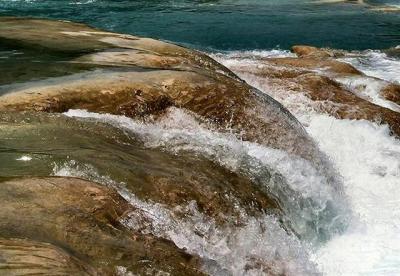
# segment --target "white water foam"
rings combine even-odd
[[[372,122],[362,121],[339,120],[329,116],[318,114],[318,108],[306,98],[300,95],[293,95],[289,89],[274,86],[266,79],[262,79],[251,73],[253,66],[261,66],[260,62],[255,59],[247,63],[247,73],[243,73],[243,67],[238,58],[230,61],[231,57],[222,54],[217,56],[218,60],[235,72],[235,69],[240,68],[236,73],[249,83],[278,99],[305,125],[307,130],[319,144],[321,149],[330,157],[344,178],[345,190],[347,195],[350,199],[352,210],[355,215],[348,229],[344,234],[338,235],[324,245],[316,249],[313,258],[323,275],[380,275],[384,276],[393,275],[400,275],[400,214],[398,210],[400,190],[400,142],[389,135],[389,130],[387,126],[378,126]],[[382,55],[371,52],[372,59],[377,62],[357,67],[370,75],[398,81],[400,65],[396,67],[397,61],[382,61]],[[369,91],[376,95],[380,91]]]
[[[346,233],[336,237],[329,242],[316,253],[315,260],[326,275],[400,275],[400,212],[398,207],[400,203],[400,141],[390,136],[388,126],[378,126],[372,123],[365,121],[338,120],[327,116],[316,116],[311,121],[307,130],[319,143],[322,150],[327,153],[338,167],[344,178],[345,188],[352,205],[353,212],[358,215],[358,219],[354,220]]]

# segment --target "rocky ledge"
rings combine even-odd
[[[296,57],[262,58],[258,62],[261,66],[236,65],[230,68],[239,75],[246,75],[250,74],[257,77],[262,83],[271,88],[271,94],[274,98],[284,101],[285,97],[292,95],[301,95],[306,97],[314,103],[313,108],[318,112],[328,114],[340,119],[368,120],[381,124],[387,124],[394,135],[400,136],[400,108],[399,104],[400,90],[399,84],[368,76],[364,74],[350,64],[341,60],[349,56],[354,57],[358,53],[350,53],[342,50],[324,49],[303,45],[299,45],[291,48]],[[368,82],[375,85],[374,89],[380,89],[380,94],[373,98],[366,92]]]

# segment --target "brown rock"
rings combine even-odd
[[[393,84],[391,84],[388,85],[381,90],[381,94],[384,98],[393,102],[399,105],[400,105],[400,85],[391,83]]]
[[[88,275],[100,275],[100,273],[85,263],[61,249],[48,243],[39,242],[22,239],[0,239],[0,270],[3,275]]]
[[[237,78],[232,72],[203,53],[157,40],[129,35],[108,32],[93,28],[83,24],[66,21],[11,17],[0,17],[0,42],[11,47],[27,50],[43,50],[41,54],[50,53],[58,54],[61,59],[68,57],[75,63],[87,65],[89,64],[115,66],[137,65],[143,67],[164,68],[180,68],[188,69],[205,68],[213,71],[217,70],[232,77]],[[57,58],[53,54],[53,59]]]
[[[102,273],[113,276],[118,266],[124,267],[133,273],[144,274],[151,270],[163,271],[176,275],[200,274],[199,269],[199,260],[183,252],[167,241],[150,235],[144,235],[132,233],[125,228],[120,222],[130,212],[134,211],[117,193],[110,189],[87,181],[71,178],[25,178],[21,179],[5,179],[0,182],[0,198],[2,205],[0,212],[0,236],[4,239],[27,239],[43,243],[50,243],[60,248],[61,252],[67,252],[74,257],[75,267],[78,263],[75,258],[83,260],[90,266]],[[29,259],[33,262],[37,261],[39,266],[44,264],[39,257]],[[30,249],[25,246],[26,255],[34,254],[34,249],[29,253]],[[54,247],[51,254],[56,254]]]
[[[351,65],[347,63],[338,61],[333,59],[318,59],[306,57],[304,58],[281,58],[265,59],[265,61],[274,65],[279,66],[293,67],[306,70],[318,70],[324,73],[331,75],[362,75],[362,73]]]
[[[314,107],[319,111],[344,119],[362,119],[380,123],[385,123],[389,125],[393,133],[400,137],[400,113],[394,111],[370,102],[366,99],[361,98],[338,83],[330,78],[330,76],[337,77],[335,74],[320,75],[320,72],[315,72],[304,69],[303,60],[308,60],[304,58],[292,59],[282,58],[282,62],[280,59],[263,59],[265,66],[259,68],[235,67],[235,71],[241,74],[250,73],[258,77],[265,78],[270,85],[287,92],[304,94],[309,98],[317,103]],[[381,92],[388,99],[392,101],[396,99],[398,85],[392,84]]]
[[[388,124],[390,128],[395,135],[400,136],[400,113],[391,110],[374,104],[359,97],[341,86],[341,85],[325,76],[321,76],[316,74],[311,73],[302,75],[295,80],[298,86],[298,91],[305,94],[314,101],[322,103],[319,107],[321,111],[342,119],[355,119],[359,120],[363,119],[378,123]]]
[[[342,52],[340,51],[328,49],[317,48],[312,46],[302,45],[296,45],[292,47],[292,51],[298,55],[298,57],[305,58],[303,57],[313,58],[317,58],[322,59],[334,57],[342,56]]]

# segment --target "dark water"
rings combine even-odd
[[[385,13],[371,10],[368,6],[348,3],[321,3],[311,0],[150,0],[133,1],[123,0],[106,1],[102,0],[45,0],[41,1],[29,0],[2,0],[0,4],[0,15],[46,17],[84,22],[97,27],[118,32],[129,33],[163,39],[207,50],[214,49],[223,50],[268,49],[278,47],[285,49],[295,44],[308,44],[348,49],[379,49],[392,47],[400,44],[400,12]],[[371,5],[392,4],[399,5],[400,1],[394,0],[385,1],[376,0],[370,2]]]

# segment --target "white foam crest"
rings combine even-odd
[[[231,59],[252,59],[269,58],[276,57],[274,58],[291,57],[296,57],[296,55],[290,51],[289,50],[274,49],[270,50],[261,50],[239,51],[231,51],[221,54],[223,53],[215,53],[210,55],[213,56],[220,57],[218,56],[225,57]]]
[[[367,75],[385,80],[391,82],[395,82],[400,83],[400,60],[398,59],[387,56],[386,54],[380,51],[376,50],[368,50],[357,55],[353,56],[342,58],[340,60],[351,64],[358,69]]]
[[[149,124],[145,123],[122,116],[93,113],[82,110],[71,110],[64,114],[71,117],[90,118],[113,125],[119,128],[131,131],[142,139],[146,147],[153,148],[160,148],[173,153],[185,151],[204,156],[226,168],[246,175],[262,185],[275,196],[281,200],[282,206],[292,226],[298,234],[305,238],[316,241],[320,238],[325,239],[327,235],[342,228],[347,216],[345,200],[328,182],[325,176],[319,174],[310,162],[280,150],[265,147],[258,144],[239,140],[232,134],[223,134],[208,129],[200,125],[192,115],[182,109],[172,108],[167,115],[161,121]]]
[[[248,217],[244,214],[242,216],[244,225],[240,226],[224,225],[218,224],[211,218],[199,212],[196,202],[192,201],[186,206],[178,206],[171,209],[162,204],[142,201],[126,189],[123,184],[117,183],[107,176],[100,175],[92,166],[71,160],[62,164],[54,164],[53,174],[59,176],[79,177],[107,185],[116,188],[119,192],[136,210],[127,217],[122,223],[133,230],[146,234],[150,234],[171,240],[180,248],[185,249],[190,253],[202,257],[204,261],[203,270],[211,275],[263,275],[267,273],[275,275],[317,275],[315,264],[309,261],[308,248],[294,236],[285,231],[275,217],[265,215],[258,218]]]

